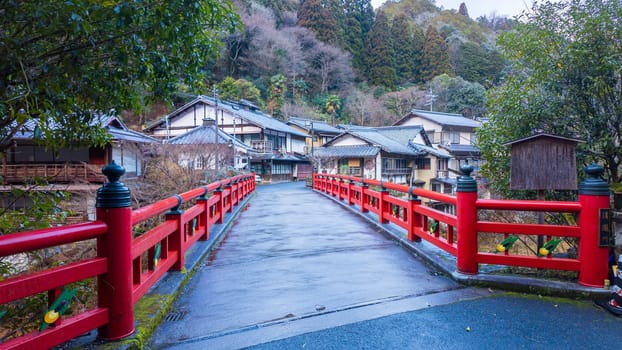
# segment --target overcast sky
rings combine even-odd
[[[435,0],[436,6],[446,9],[453,9],[458,10],[460,3],[464,2],[466,4],[469,14],[472,19],[476,19],[483,15],[489,15],[494,12],[499,16],[513,17],[513,16],[518,15],[524,10],[531,6],[532,0],[451,0]],[[386,0],[372,0],[372,4],[375,8],[381,5]]]

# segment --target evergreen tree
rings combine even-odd
[[[379,12],[373,27],[369,33],[367,42],[366,59],[367,76],[370,84],[384,86],[388,88],[393,88],[396,83],[395,71],[393,61],[393,50],[391,34],[387,18],[382,12]]]
[[[452,71],[447,50],[447,45],[444,39],[438,32],[434,26],[429,26],[426,32],[422,60],[422,76],[425,81],[428,81],[437,76],[444,73],[452,75]]]
[[[410,32],[407,17],[403,14],[399,14],[394,20],[391,27],[391,34],[393,41],[393,59],[397,82],[400,83],[408,82],[413,80],[413,71],[412,67],[417,64],[414,61],[415,56],[414,49],[415,51],[414,39]]]
[[[374,11],[370,0],[342,0],[345,20],[342,27],[342,32],[344,36],[343,40],[344,44],[343,48],[352,53],[352,66],[360,71],[364,69],[364,52],[366,45],[366,38],[374,23]]]
[[[487,50],[481,46],[471,42],[462,43],[459,50],[460,54],[455,58],[453,64],[456,75],[460,76],[469,81],[490,85],[494,84],[498,81],[503,65],[503,61],[499,53],[494,50]]]
[[[465,3],[464,2],[460,4],[458,13],[466,17],[469,17],[468,11]]]
[[[412,81],[416,83],[420,83],[424,82],[422,70],[423,58],[423,51],[425,40],[425,35],[422,28],[418,26],[413,27],[412,39],[413,50],[412,48],[413,57],[412,59],[413,65],[411,66],[412,72]]]
[[[285,76],[281,74],[277,74],[270,78],[269,94],[267,102],[267,109],[270,114],[274,117],[278,119],[284,119],[282,108],[285,102],[285,96],[286,84],[287,80]]]
[[[338,28],[337,21],[333,14],[323,1],[319,0],[303,0],[298,11],[298,18],[297,25],[305,27],[309,29],[315,33],[317,38],[323,42],[333,44],[337,43],[338,35],[337,30]]]

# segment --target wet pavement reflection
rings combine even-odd
[[[438,304],[449,303],[461,298],[476,298],[483,292],[476,289],[466,288],[432,271],[415,257],[379,232],[376,228],[342,207],[305,187],[303,182],[258,186],[257,193],[246,210],[239,216],[219,248],[200,268],[180,295],[173,308],[184,315],[177,320],[162,323],[155,332],[151,345],[153,349],[176,348],[239,348],[290,336]]]

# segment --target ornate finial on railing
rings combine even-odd
[[[102,187],[98,189],[96,199],[96,208],[114,208],[131,207],[131,194],[129,189],[124,184],[119,181],[120,177],[125,173],[125,169],[117,164],[113,161],[102,169],[102,173],[109,179]]]
[[[472,165],[466,164],[462,166],[461,165],[460,169],[463,175],[457,179],[457,192],[477,192],[477,184],[475,180],[470,176],[474,169]]]
[[[181,206],[183,202],[183,198],[178,194],[174,194],[170,197],[176,198],[178,203],[177,204],[177,205],[165,213],[168,215],[181,215],[183,212],[183,210],[181,210]]]
[[[602,176],[604,172],[604,168],[601,166],[594,163],[585,167],[585,171],[588,176],[585,180],[580,183],[579,188],[579,194],[590,195],[609,195],[610,193],[608,184],[603,180],[602,181]]]

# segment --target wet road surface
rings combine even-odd
[[[404,312],[476,298],[490,294],[488,290],[466,288],[431,270],[411,254],[380,233],[377,229],[344,208],[305,187],[303,182],[258,186],[257,194],[234,224],[221,246],[211,258],[201,266],[173,306],[172,312],[155,332],[149,347],[153,349],[236,349],[294,336]]]

